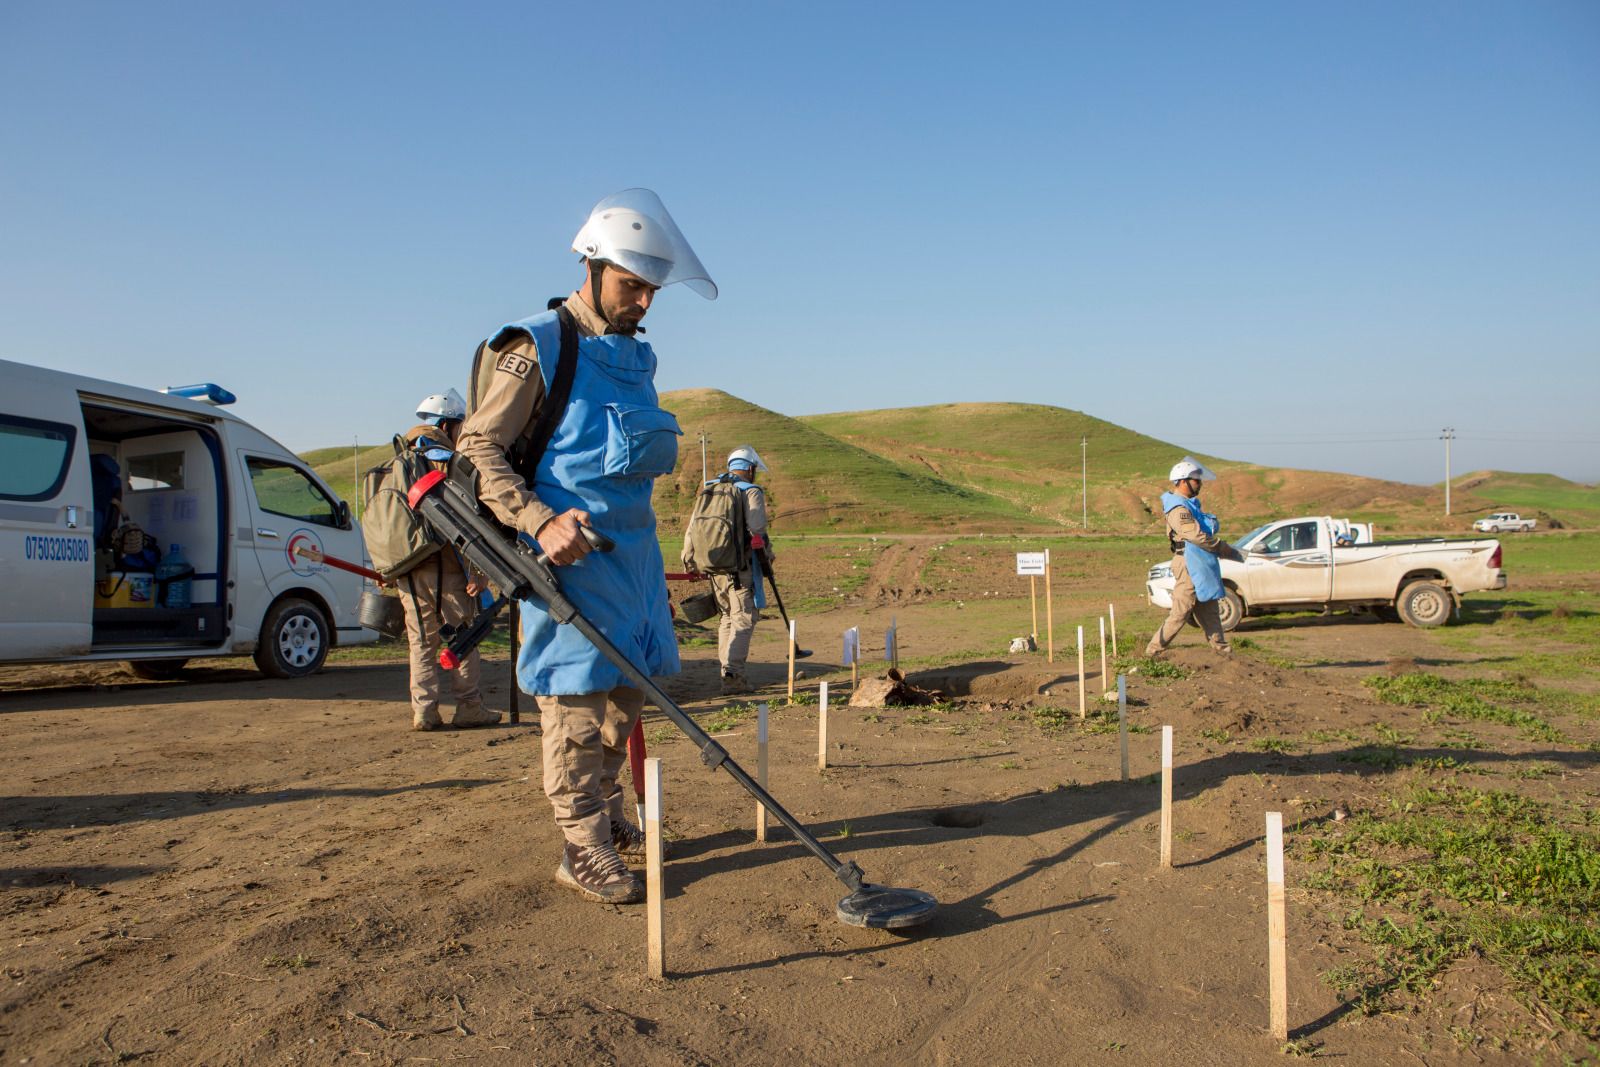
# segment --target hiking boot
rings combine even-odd
[[[647,836],[643,830],[633,825],[625,819],[611,821],[612,844],[620,856],[642,862],[647,858],[646,850]],[[662,855],[664,860],[670,853],[669,842],[662,841]]]
[[[414,713],[412,730],[417,731],[431,731],[440,729],[445,725],[435,709],[427,713]]]
[[[501,713],[486,708],[480,703],[462,703],[457,706],[450,724],[456,728],[467,728],[496,725],[501,721]]]
[[[742,674],[723,672],[721,679],[721,694],[726,695],[750,694],[753,690],[749,683]]]
[[[645,895],[644,887],[624,863],[614,847],[608,843],[596,846],[581,846],[565,841],[562,861],[555,875],[557,881],[576,890],[589,899],[604,903],[617,904],[642,902]]]

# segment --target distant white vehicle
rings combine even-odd
[[[1518,513],[1501,512],[1492,514],[1474,522],[1472,528],[1477,531],[1490,533],[1507,532],[1530,532],[1536,527],[1536,519],[1522,519]]]
[[[165,393],[0,360],[0,591],[0,663],[126,659],[141,677],[171,677],[192,657],[251,654],[265,674],[292,678],[317,671],[333,645],[369,643],[379,636],[358,619],[365,579],[303,558],[299,548],[365,564],[364,541],[347,504],[286,448],[221,406],[234,398],[213,384]],[[179,597],[154,573],[119,566],[104,538],[119,495],[121,512],[157,544],[166,560],[177,543],[192,570]]]
[[[1403,621],[1418,627],[1442,626],[1465,593],[1507,587],[1501,568],[1501,546],[1497,540],[1414,539],[1374,542],[1372,526],[1324,516],[1287,519],[1261,526],[1232,542],[1244,556],[1244,562],[1220,560],[1225,596],[1219,606],[1223,629],[1233,631],[1246,615],[1288,611],[1351,609],[1368,611],[1388,621]],[[1146,592],[1152,605],[1169,609],[1174,581],[1168,561],[1149,569]]]

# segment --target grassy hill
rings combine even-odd
[[[972,403],[787,417],[712,388],[663,393],[662,405],[675,413],[684,432],[676,474],[656,482],[655,501],[665,537],[677,534],[701,480],[699,433],[708,434],[707,468],[716,475],[733,446],[753,444],[773,468],[764,478],[776,523],[783,531],[900,532],[1014,532],[1081,527],[1083,502],[1080,440],[1088,436],[1088,528],[1098,532],[1147,532],[1155,524],[1166,473],[1186,449],[1075,411],[1033,404]],[[1443,518],[1443,486],[1424,487],[1336,473],[1262,467],[1194,453],[1221,475],[1206,491],[1207,506],[1224,517],[1224,535],[1235,535],[1262,521],[1297,514],[1336,514],[1377,522],[1383,531],[1465,531],[1473,519],[1494,509],[1510,509],[1580,527],[1600,527],[1600,490],[1551,475],[1480,471],[1455,480],[1452,518]],[[388,442],[370,447],[335,446],[301,454],[344,499],[356,500],[356,472],[385,463],[393,454]]]
[[[1262,520],[1302,513],[1358,514],[1390,527],[1418,523],[1431,509],[1442,514],[1442,491],[1343,474],[1270,468],[1204,455],[1072,410],[1029,404],[975,403],[805,416],[801,422],[906,465],[918,465],[950,481],[979,488],[1060,525],[1081,526],[1083,505],[1081,439],[1088,437],[1088,519],[1091,530],[1145,529],[1159,511],[1159,497],[1172,464],[1187,452],[1218,472],[1220,480],[1206,489],[1207,506],[1225,516],[1228,529],[1237,532]]]
[[[1552,517],[1568,526],[1600,526],[1600,486],[1579,484],[1553,475],[1485,470],[1471,473],[1455,480],[1452,493],[1452,510],[1458,513],[1469,512],[1469,520],[1493,511],[1514,510],[1527,517],[1537,517],[1547,521]]]

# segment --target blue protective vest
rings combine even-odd
[[[588,511],[593,525],[617,543],[610,553],[592,552],[573,564],[556,568],[563,588],[580,612],[613,642],[636,667],[653,676],[676,674],[680,668],[651,499],[654,479],[675,470],[680,429],[674,416],[658,406],[653,377],[658,363],[650,345],[629,336],[581,337],[568,406],[536,468],[532,491],[559,514],[572,507]],[[605,691],[629,683],[622,673],[573,627],[556,625],[539,601],[522,602],[523,639],[516,671],[521,690],[536,695],[575,695]],[[556,312],[552,311],[504,327],[527,331],[535,340],[548,396],[556,370],[561,335]]]
[[[1198,602],[1207,602],[1222,599],[1225,595],[1220,573],[1220,563],[1216,555],[1190,542],[1185,542],[1183,553],[1186,568],[1194,585]],[[1213,536],[1218,532],[1220,525],[1216,516],[1202,510],[1198,501],[1169,491],[1162,494],[1163,515],[1179,505],[1188,509],[1204,533]]]
[[[764,584],[761,557],[759,552],[751,551],[751,569],[753,592],[753,606],[759,610],[767,606],[764,590]],[[751,489],[755,489],[759,492],[759,487],[734,476],[730,474],[704,482],[703,487],[709,487],[723,481],[730,481],[741,494]]]

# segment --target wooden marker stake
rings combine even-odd
[[[1287,1042],[1289,1035],[1287,1016],[1285,893],[1282,829],[1282,813],[1269,811],[1266,816],[1269,948],[1270,1023],[1273,1036],[1280,1041]]]
[[[661,827],[662,799],[661,759],[648,757],[645,761],[645,816],[647,883],[646,917],[647,923],[647,964],[649,977],[659,979],[664,977],[663,912],[664,883],[663,870],[663,844]]]
[[[819,696],[819,721],[818,766],[819,771],[827,769],[828,724],[828,705],[829,701],[828,682],[824,680],[820,683]]]
[[[769,755],[768,739],[769,735],[769,704],[761,701],[758,705],[757,732],[757,769],[756,780],[765,790],[768,785]],[[758,801],[756,805],[756,842],[765,842],[767,838],[767,814],[764,805]]]
[[[1100,617],[1099,622],[1100,654],[1100,672],[1102,684],[1102,694],[1106,693],[1109,689],[1109,678],[1107,672],[1106,637],[1105,617]]]
[[[1037,619],[1038,615],[1037,606],[1037,577],[1030,575],[1030,600],[1032,623],[1030,634],[1036,648],[1037,646],[1038,630]]]
[[[1053,634],[1053,608],[1050,555],[1048,548],[1045,552],[1045,578],[1047,629],[1047,662],[1053,663],[1053,651],[1054,647]]]
[[[1162,770],[1160,840],[1160,867],[1170,869],[1172,865],[1171,846],[1172,822],[1172,759],[1173,727],[1165,724],[1162,729],[1161,756]]]
[[[1108,605],[1110,620],[1112,651],[1113,658],[1118,657],[1118,649],[1116,631],[1115,607],[1113,602]]]
[[[1118,695],[1118,721],[1120,745],[1120,758],[1121,782],[1127,782],[1129,774],[1128,739],[1126,716],[1126,676],[1119,673],[1117,677]]]
[[[1080,720],[1086,719],[1086,703],[1084,669],[1084,650],[1083,629],[1080,624],[1077,628],[1077,666]]]
[[[797,640],[796,622],[792,619],[789,624],[788,676],[788,686],[787,695],[792,700],[795,689],[795,671]]]

